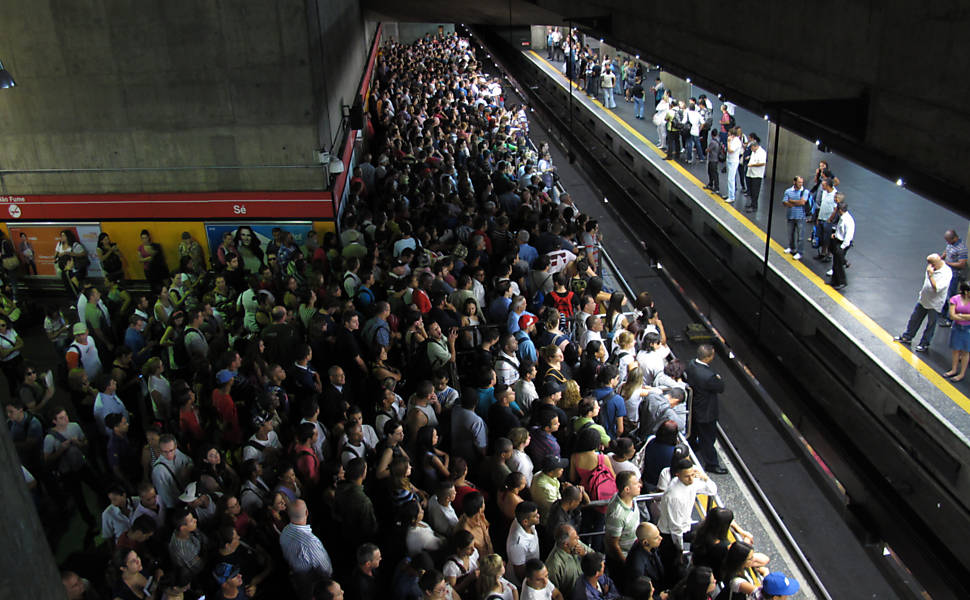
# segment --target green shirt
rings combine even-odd
[[[530,489],[533,501],[538,505],[540,514],[540,523],[545,524],[550,509],[553,504],[561,498],[560,487],[560,481],[550,476],[542,471],[534,476]]]
[[[640,523],[640,515],[635,503],[631,507],[627,507],[620,499],[619,493],[612,498],[607,507],[605,532],[607,536],[619,538],[619,545],[625,554],[629,551],[636,539],[636,529]]]
[[[101,329],[103,326],[103,315],[99,308],[97,303],[88,302],[87,306],[85,308],[85,321],[90,329]]]
[[[548,579],[560,590],[565,590],[567,594],[571,593],[582,574],[581,565],[581,556],[568,553],[561,546],[556,546],[550,553],[546,559],[545,564],[548,570]],[[587,553],[592,551],[592,548],[581,542],[580,543]]]
[[[589,428],[596,430],[600,435],[601,443],[607,446],[610,444],[611,440],[604,427],[596,423],[589,417],[580,417],[575,420],[573,426],[574,430],[573,433],[579,432],[583,425],[588,422],[592,423]]]
[[[450,362],[451,355],[446,338],[443,337],[438,340],[430,339],[429,343],[427,347],[429,360],[432,368],[439,368]]]

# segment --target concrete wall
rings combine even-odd
[[[0,58],[17,79],[18,87],[0,92],[0,130],[5,134],[0,149],[0,169],[171,167],[310,164],[313,151],[339,122],[339,103],[350,104],[366,60],[367,42],[358,0],[321,1],[320,18],[312,20],[314,1],[295,0],[235,3],[157,0],[130,3],[113,0],[11,0],[5,4],[0,26]],[[2,183],[6,193],[141,191],[196,191],[238,189],[319,189],[326,185],[319,169],[290,169],[36,175],[4,175]],[[312,54],[311,39],[318,42]]]
[[[432,36],[437,35],[439,26],[442,27],[445,34],[449,34],[454,33],[455,29],[454,23],[424,23],[402,22],[384,22],[384,39],[388,40],[392,39],[405,44],[410,44],[422,38],[429,32]]]
[[[352,105],[357,94],[375,31],[375,26],[365,24],[359,0],[307,0],[307,11],[310,33],[310,58],[313,81],[313,97],[318,117],[316,121],[317,146],[329,150],[337,137],[338,147],[346,132],[341,129],[343,109]]]

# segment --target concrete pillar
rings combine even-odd
[[[0,487],[2,494],[4,510],[0,511],[0,539],[4,539],[4,548],[0,555],[0,596],[8,598],[29,598],[33,600],[62,600],[65,596],[64,588],[60,581],[60,576],[33,503],[25,484],[18,456],[5,426],[0,436]]]
[[[662,70],[659,75],[666,89],[669,90],[672,97],[678,100],[686,100],[690,95],[690,85],[680,78],[672,74]],[[649,82],[650,86],[644,86],[647,87],[653,86],[653,82]]]
[[[539,50],[547,49],[547,26],[539,25],[533,25],[531,28],[531,49],[538,51]]]
[[[807,186],[811,187],[815,169],[818,165],[818,161],[824,159],[825,155],[819,151],[814,142],[797,135],[782,127],[779,136],[778,163],[776,189],[776,197],[784,189],[788,187],[794,176],[799,175],[803,177]],[[772,122],[769,127],[768,139],[763,141],[767,152],[766,177],[771,177],[773,166],[774,150],[773,146],[777,124]]]

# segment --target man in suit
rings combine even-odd
[[[725,387],[723,379],[711,366],[715,356],[714,348],[709,344],[703,344],[698,347],[696,359],[688,363],[684,373],[694,392],[693,404],[691,408],[692,428],[691,444],[702,462],[706,471],[718,474],[726,474],[727,470],[720,464],[714,446],[718,416],[718,394],[724,391]]]

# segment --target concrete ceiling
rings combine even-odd
[[[560,25],[564,20],[554,12],[540,7],[534,3],[521,0],[483,0],[472,2],[456,0],[363,0],[362,4],[368,17],[373,20],[408,22],[425,22],[458,23],[489,25],[508,25],[510,21],[514,25]]]

